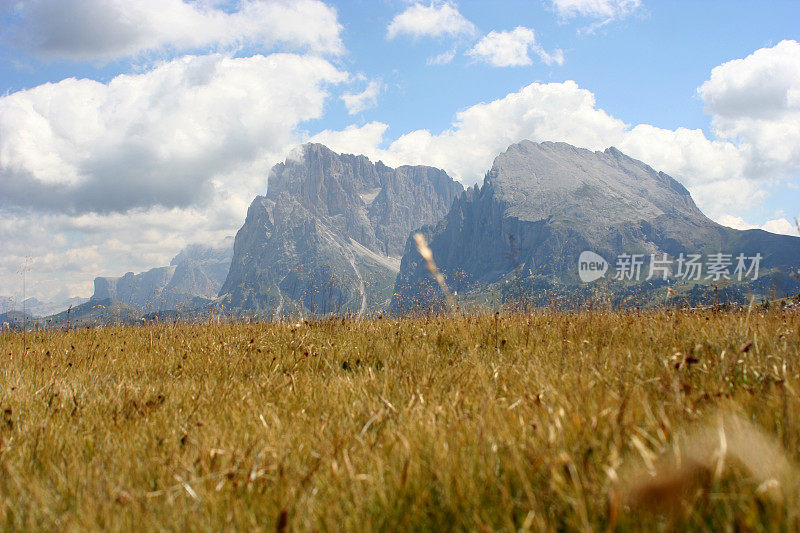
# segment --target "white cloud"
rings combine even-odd
[[[321,143],[338,153],[362,154],[368,153],[375,154],[388,128],[388,125],[378,122],[372,122],[359,126],[352,125],[342,130],[325,130],[314,135],[306,140],[309,142],[314,142]]]
[[[468,185],[479,182],[497,154],[521,139],[542,140],[564,140],[580,146],[605,148],[609,139],[622,139],[627,125],[595,107],[594,95],[571,81],[561,83],[544,84],[532,83],[518,92],[488,103],[477,104],[458,113],[451,128],[436,135],[427,130],[415,130],[399,137],[384,150],[377,148],[382,139],[374,135],[378,129],[374,123],[359,129],[348,129],[346,133],[349,140],[362,133],[365,153],[376,159],[382,159],[389,164],[428,164],[444,169]],[[327,132],[330,141],[335,138],[335,132]]]
[[[747,223],[743,217],[729,214],[725,214],[716,218],[716,222],[725,226],[740,230],[749,229],[755,228],[757,226]]]
[[[787,235],[798,236],[798,231],[797,226],[785,218],[779,218],[781,219],[769,220],[761,227],[766,231]]]
[[[305,134],[299,129],[305,121],[322,116],[330,85],[344,83],[349,76],[321,58],[283,54],[240,58],[216,55],[178,58],[139,75],[121,75],[107,83],[69,79],[0,97],[0,294],[17,294],[22,283],[16,272],[28,254],[34,259],[29,278],[29,295],[46,298],[54,294],[89,295],[93,276],[145,270],[163,264],[183,246],[193,242],[213,243],[236,232],[253,197],[264,192],[268,172]]]
[[[411,162],[420,162],[424,159],[435,166],[444,168],[469,184],[478,182],[489,168],[495,156],[513,143],[526,138],[533,140],[572,140],[573,144],[596,147],[604,146],[607,139],[619,137],[625,128],[625,124],[594,107],[594,97],[588,90],[580,89],[574,81],[562,83],[546,84],[532,83],[518,92],[488,103],[477,104],[458,113],[452,128],[438,135],[431,134],[428,130],[419,130],[403,135],[392,143],[389,150],[396,158]]]
[[[701,130],[678,129],[668,130],[645,124],[631,126],[598,108],[593,94],[573,81],[561,83],[533,83],[516,92],[494,101],[475,105],[458,113],[450,128],[438,134],[425,130],[412,131],[397,138],[385,149],[381,149],[386,126],[375,122],[361,128],[348,128],[345,133],[348,144],[362,146],[363,152],[390,165],[407,164],[427,164],[442,168],[468,185],[480,182],[496,155],[521,139],[559,141],[594,150],[602,150],[614,144],[626,153],[674,176],[687,186],[700,207],[713,218],[752,206],[765,197],[767,181],[749,174],[751,152],[745,147],[728,140],[708,139]],[[326,140],[334,145],[337,141],[337,132],[326,132]]]
[[[749,152],[750,173],[767,177],[782,177],[800,170],[800,42],[787,40],[773,47],[760,49],[743,59],[733,60],[714,68],[709,79],[698,90],[708,113],[712,115],[712,126],[715,134],[718,138],[735,140],[745,150]]]
[[[531,65],[533,62],[528,51],[534,52],[544,62],[549,65],[555,63],[561,65],[564,60],[563,53],[560,49],[548,54],[536,40],[534,29],[518,26],[512,31],[492,31],[476,43],[467,53],[476,59],[497,67],[520,66]]]
[[[587,29],[589,33],[615,20],[624,18],[632,14],[641,7],[641,0],[552,0],[552,6],[557,15],[563,20],[575,18],[596,19]]]
[[[279,44],[316,53],[339,54],[345,52],[340,36],[342,29],[334,9],[317,0],[240,0],[232,13],[216,7],[213,2],[192,2],[180,0],[29,0],[11,5],[13,39],[16,43],[47,57],[60,57],[81,60],[106,60],[166,49],[179,50],[194,50],[219,47],[233,47],[247,44],[270,49]]]
[[[237,169],[259,158],[262,154],[294,142],[297,124],[322,115],[328,84],[344,82],[348,76],[323,59],[286,54],[244,58],[232,58],[220,55],[190,56],[170,61],[140,75],[120,75],[106,84],[86,79],[69,79],[53,84],[46,84],[0,98],[0,208],[31,208],[67,212],[118,212],[154,206],[179,207],[197,205],[217,196],[226,185],[217,176],[231,174],[238,182]]]
[[[344,93],[341,97],[349,114],[353,115],[377,106],[378,97],[385,87],[380,79],[376,80],[371,80],[363,91],[358,93]]]
[[[750,229],[761,229],[773,233],[796,236],[798,236],[798,230],[797,226],[785,218],[779,218],[766,221],[764,224],[760,225],[749,223],[743,217],[727,214],[716,219],[720,224],[737,229],[743,230]]]
[[[68,296],[91,296],[93,277],[102,275],[119,276],[128,271],[138,272],[167,264],[172,256],[188,243],[199,242],[215,245],[237,230],[249,203],[226,200],[211,209],[181,208],[137,210],[123,214],[102,215],[91,213],[77,216],[49,213],[38,214],[3,212],[0,218],[0,240],[4,243],[0,261],[0,294],[21,298],[22,278],[17,272],[27,256],[32,256],[31,269],[27,276],[27,295],[46,300],[57,294]]]
[[[387,38],[392,39],[400,35],[408,35],[415,38],[426,36],[432,37],[451,36],[470,36],[475,34],[477,30],[473,24],[460,13],[456,5],[450,2],[435,2],[428,5],[417,2],[395,16],[387,28]]]
[[[162,263],[189,241],[211,241],[235,232],[253,195],[262,191],[267,170],[302,138],[323,142],[339,152],[364,153],[388,164],[430,164],[444,169],[467,184],[479,183],[497,154],[521,139],[562,141],[598,151],[612,145],[685,183],[700,207],[713,219],[734,224],[725,215],[740,213],[759,203],[774,180],[797,180],[800,166],[792,149],[771,151],[769,139],[782,127],[789,128],[796,109],[795,64],[782,58],[793,57],[796,42],[760,50],[740,62],[730,62],[717,68],[699,91],[715,124],[733,120],[739,134],[726,137],[724,127],[711,139],[700,130],[659,128],[648,124],[628,125],[597,106],[594,95],[574,82],[533,83],[502,98],[463,109],[445,131],[416,130],[387,140],[388,126],[379,122],[308,134],[298,132],[304,121],[322,116],[327,85],[346,82],[349,76],[322,59],[285,55],[239,59],[217,56],[179,59],[137,76],[121,76],[106,84],[86,80],[67,80],[0,98],[0,243],[0,295],[20,285],[15,272],[28,252],[35,258],[33,280],[43,296],[65,285],[84,295],[91,276],[142,270]],[[756,76],[751,85],[744,84],[748,70],[762,76],[779,96],[763,97]],[[786,218],[776,213],[776,218],[760,226],[771,231],[787,231]],[[55,273],[62,262],[70,272],[62,275]],[[749,91],[757,103],[746,100]]]

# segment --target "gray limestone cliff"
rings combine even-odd
[[[388,167],[381,162],[373,163],[363,155],[337,154],[321,144],[306,144],[270,171],[266,196],[256,197],[249,208],[244,224],[237,234],[230,271],[220,293],[223,303],[231,309],[263,315],[280,316],[309,313],[358,312],[385,308],[389,302],[407,237],[415,227],[436,222],[447,213],[453,201],[463,189],[442,170],[424,166]]]
[[[453,289],[461,292],[476,291],[508,278],[512,271],[526,277],[544,277],[569,285],[580,285],[577,271],[578,259],[582,251],[592,251],[607,259],[612,267],[618,254],[666,254],[670,257],[692,253],[763,254],[762,269],[778,269],[800,264],[800,238],[773,234],[758,230],[739,231],[719,225],[708,218],[698,209],[687,190],[673,178],[613,148],[598,153],[561,143],[523,141],[511,146],[496,158],[481,187],[469,188],[454,204],[447,216],[438,225],[421,228],[428,236],[435,259]],[[409,238],[395,287],[394,310],[403,311],[422,304],[433,290],[420,256]]]
[[[106,300],[117,301],[135,308],[144,313],[195,307],[202,305],[215,298],[227,274],[232,253],[232,243],[228,241],[218,248],[196,245],[190,245],[175,256],[169,266],[157,267],[138,274],[129,272],[120,277],[97,277],[94,281],[93,301]]]

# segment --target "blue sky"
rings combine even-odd
[[[220,241],[240,227],[249,201],[266,187],[269,168],[300,142],[317,139],[337,150],[363,153],[391,164],[413,163],[438,165],[466,184],[478,183],[497,153],[521,138],[564,141],[596,150],[613,145],[684,182],[708,216],[728,225],[791,232],[791,219],[800,214],[800,2],[609,0],[406,1],[162,0],[0,0],[0,90],[0,242],[6,252],[0,260],[0,295],[18,292],[18,267],[27,255],[33,260],[34,295],[50,298],[90,294],[92,277],[142,270],[164,264],[187,243]]]
[[[533,28],[544,47],[564,49],[565,64],[549,66],[540,62],[520,68],[493,68],[460,55],[450,64],[433,68],[425,65],[428,57],[449,50],[453,42],[443,38],[386,39],[386,25],[404,4],[400,2],[343,2],[336,4],[347,27],[342,37],[353,56],[354,68],[397,84],[397,88],[385,95],[381,107],[364,116],[368,120],[375,118],[387,122],[398,134],[419,128],[442,129],[449,127],[455,110],[502,97],[533,81],[555,81],[574,80],[596,95],[599,106],[627,123],[648,123],[667,128],[709,128],[709,117],[703,113],[703,104],[695,91],[708,77],[712,68],[732,59],[743,58],[759,48],[772,46],[784,39],[799,39],[800,5],[789,1],[763,4],[743,1],[690,1],[646,2],[634,13],[591,34],[579,31],[591,22],[584,18],[560,20],[547,2],[525,1],[490,2],[484,1],[459,2],[459,11],[483,32],[512,29],[520,25]]]

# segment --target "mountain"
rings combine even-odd
[[[22,311],[23,309],[33,317],[40,317],[50,315],[86,302],[88,298],[75,297],[64,300],[42,301],[34,297],[28,298],[23,303],[11,297],[6,297],[0,296],[0,313],[12,310]]]
[[[13,330],[20,331],[26,328],[32,328],[36,322],[37,319],[30,314],[15,310],[0,313],[0,332],[7,330]]]
[[[20,331],[26,328],[30,330],[48,328],[75,328],[89,326],[140,324],[142,320],[140,311],[132,306],[116,301],[108,299],[102,300],[92,300],[79,304],[59,313],[43,317],[36,317],[17,311],[10,311],[0,315],[0,331],[7,329]]]
[[[373,163],[363,155],[337,154],[321,144],[306,144],[270,171],[266,196],[258,196],[251,204],[244,224],[236,236],[231,267],[220,294],[225,305],[233,310],[273,316],[300,313],[357,312],[380,309],[388,306],[408,234],[419,225],[434,223],[446,214],[452,202],[464,190],[442,170],[425,166],[388,167],[381,162]]]
[[[747,289],[765,293],[774,288],[779,292],[797,288],[797,283],[785,274],[800,261],[800,239],[758,230],[739,231],[716,224],[698,209],[687,190],[678,181],[613,148],[598,153],[561,143],[524,141],[513,145],[496,158],[481,187],[471,188],[458,198],[445,218],[439,224],[420,229],[428,238],[435,260],[452,289],[463,294],[495,289],[508,295],[512,282],[541,290],[588,288],[578,277],[578,262],[582,252],[589,251],[610,265],[606,280],[628,269],[625,265],[613,272],[620,254],[643,254],[642,279],[649,271],[651,254],[667,254],[671,276],[677,275],[679,254],[700,254],[705,262],[712,253],[731,254],[729,271],[733,273],[739,253],[749,258],[761,253],[760,270],[769,275],[749,284]],[[396,284],[392,308],[398,312],[428,305],[440,298],[413,243],[409,238]],[[635,279],[622,279],[617,289],[630,291]],[[654,278],[649,285],[656,287],[666,285],[666,281]],[[709,286],[704,270],[698,284]]]
[[[206,305],[216,297],[229,269],[232,252],[232,243],[229,238],[221,247],[216,248],[200,245],[191,245],[178,253],[171,261],[169,266],[159,267],[137,274],[130,272],[121,277],[97,277],[94,281],[94,292],[91,301],[114,300],[133,307],[144,313],[185,308],[193,308]]]
[[[141,313],[137,308],[118,301],[107,299],[94,299],[87,302],[57,314],[40,319],[36,323],[41,327],[71,328],[89,326],[138,324],[141,320]]]

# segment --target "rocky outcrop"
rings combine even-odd
[[[724,227],[710,220],[698,209],[687,190],[673,178],[612,148],[598,153],[561,143],[523,141],[510,147],[496,158],[481,187],[471,188],[456,201],[447,216],[434,227],[422,228],[428,234],[433,255],[452,288],[463,293],[482,289],[504,280],[513,272],[515,278],[545,278],[563,285],[580,286],[577,267],[580,254],[587,250],[597,253],[611,263],[621,254],[666,254],[673,258],[680,254],[725,252],[733,254],[762,255],[762,269],[779,269],[797,263],[800,258],[800,239],[757,230],[739,231]],[[394,309],[400,311],[428,304],[426,293],[438,297],[413,243],[408,241],[395,288]]]
[[[256,198],[249,208],[245,222],[236,237],[231,267],[220,294],[225,305],[234,310],[274,316],[308,313],[352,312],[357,313],[388,306],[406,239],[417,225],[434,223],[444,215],[462,188],[442,170],[421,166],[403,166],[393,169],[380,162],[372,163],[367,157],[335,153],[321,144],[305,144],[283,163],[277,165],[270,171],[267,194]]]
[[[140,309],[155,309],[164,305],[162,294],[163,290],[171,279],[176,267],[172,266],[154,268],[142,273],[136,274],[129,272],[120,277],[97,277],[94,281],[94,291],[92,299],[97,301],[110,299],[122,302]]]
[[[232,244],[229,240],[223,246],[216,248],[199,245],[190,245],[175,256],[169,266],[154,268],[138,274],[130,272],[121,277],[99,277],[94,279],[94,292],[91,301],[112,300],[130,306],[144,313],[178,309],[184,307],[192,308],[207,303],[215,298],[227,274],[232,253]]]

